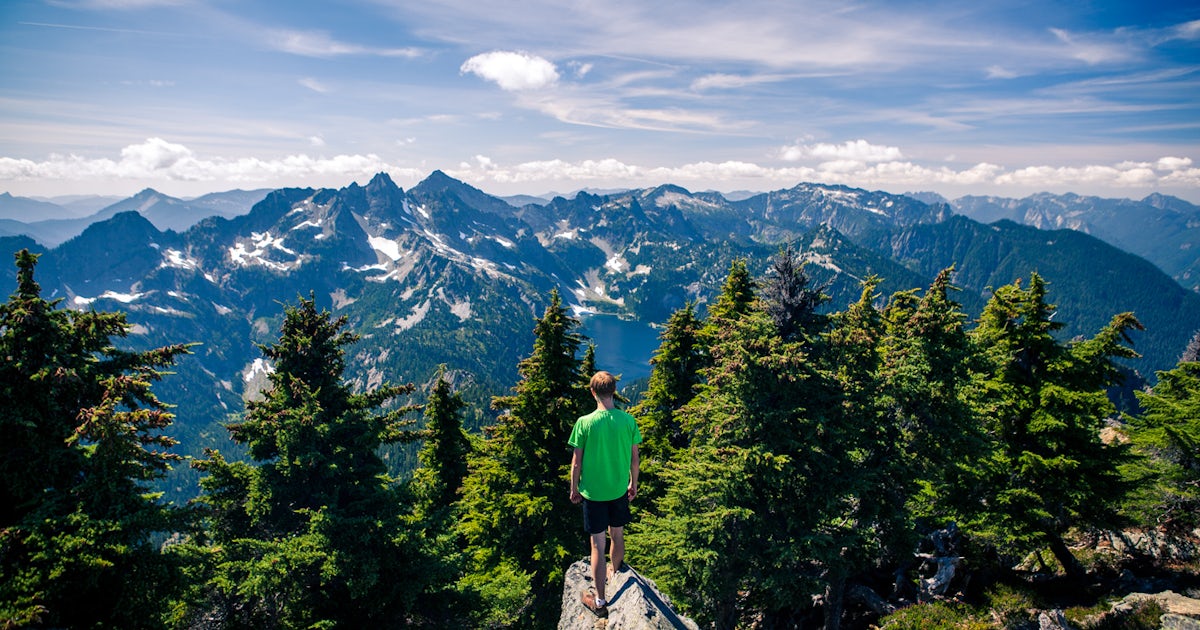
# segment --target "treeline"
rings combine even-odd
[[[274,367],[269,388],[228,431],[247,456],[231,460],[214,450],[191,464],[203,474],[201,497],[186,506],[164,504],[149,488],[173,463],[170,406],[150,392],[188,345],[130,353],[114,345],[129,331],[123,314],[64,310],[42,297],[34,276],[36,255],[17,254],[17,290],[0,308],[0,371],[0,623],[6,627],[184,628],[556,627],[565,569],[587,552],[577,509],[568,500],[566,437],[574,420],[593,406],[585,384],[596,367],[593,352],[556,294],[535,327],[535,341],[511,393],[492,399],[499,420],[478,436],[463,431],[464,401],[440,373],[423,408],[410,404],[411,384],[356,391],[344,375],[346,350],[358,338],[310,297],[286,308],[278,340],[261,348]],[[824,313],[822,288],[812,284],[795,254],[785,249],[757,281],[739,261],[703,318],[688,304],[666,322],[647,389],[632,409],[644,433],[642,486],[628,538],[630,560],[703,625],[724,628],[838,627],[848,587],[875,573],[896,573],[896,591],[917,590],[910,560],[921,537],[954,522],[974,563],[1007,567],[1044,551],[1067,577],[1090,571],[1067,544],[1077,533],[1130,526],[1196,527],[1200,512],[1200,337],[1141,400],[1146,412],[1120,422],[1104,391],[1120,377],[1114,359],[1134,357],[1128,334],[1141,327],[1132,314],[1120,314],[1091,338],[1059,342],[1046,283],[1038,276],[997,289],[973,328],[953,300],[948,269],[928,289],[876,295],[877,279],[865,280],[861,299],[842,312]],[[393,479],[380,455],[390,444],[420,441],[419,468],[408,482]]]

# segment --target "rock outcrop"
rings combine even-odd
[[[675,612],[668,598],[658,590],[655,584],[631,567],[624,571],[616,573],[606,586],[609,603],[607,618],[598,617],[582,604],[580,598],[581,593],[593,587],[589,561],[581,560],[571,565],[565,575],[561,615],[558,626],[558,630],[592,630],[600,628],[611,630],[699,630],[695,622]]]

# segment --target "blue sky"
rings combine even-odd
[[[147,186],[181,197],[234,188],[347,185],[383,170],[408,188],[437,168],[496,195],[674,184],[693,190],[775,190],[811,180],[882,190],[1021,196],[1043,191],[1137,198],[1158,191],[1200,202],[1200,3],[1146,1],[850,2],[747,0],[728,2],[617,0],[426,1],[392,0],[266,2],[257,0],[7,0],[0,9],[0,190],[19,195],[131,194]]]

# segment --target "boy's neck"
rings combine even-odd
[[[611,410],[615,408],[614,399],[610,396],[608,397],[596,397],[597,405],[597,410]]]

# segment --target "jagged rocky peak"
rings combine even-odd
[[[415,186],[409,191],[412,196],[423,201],[431,201],[445,197],[457,198],[462,203],[484,212],[509,216],[514,216],[514,208],[503,200],[488,194],[481,190],[454,178],[439,170],[435,170],[424,180]]]
[[[368,193],[375,193],[384,191],[401,190],[386,172],[380,172],[375,175],[366,186]]]

